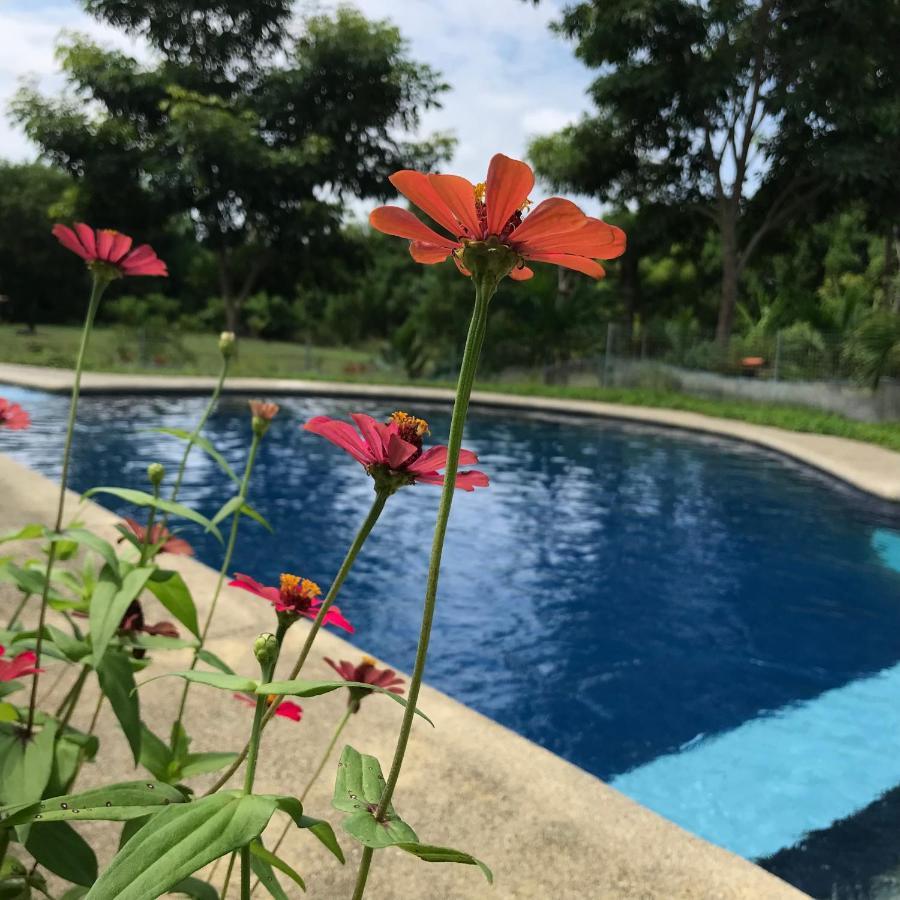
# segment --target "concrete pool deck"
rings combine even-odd
[[[799,432],[678,410],[556,398],[533,397],[481,391],[474,391],[471,404],[481,407],[614,419],[713,435],[757,445],[789,457],[826,473],[861,491],[889,501],[900,502],[900,453],[875,445],[841,437]],[[265,396],[284,394],[440,403],[452,402],[454,392],[444,388],[261,378],[229,378],[226,392]],[[88,372],[82,376],[82,393],[190,393],[211,391],[216,380],[210,377],[113,374]],[[56,393],[69,392],[73,375],[71,370],[15,364],[0,364],[0,382]]]
[[[394,849],[377,853],[367,895],[380,900],[471,900],[479,898],[538,900],[788,900],[807,896],[747,861],[699,839],[630,800],[596,778],[426,685],[419,703],[437,727],[417,722],[396,800],[399,813],[416,828],[422,840],[468,850],[492,866],[496,881],[491,889],[472,867],[423,863]],[[259,791],[300,792],[303,779],[324,749],[345,702],[343,691],[305,701],[302,724],[277,719],[266,733],[257,782]],[[240,672],[255,672],[250,650],[254,637],[274,624],[266,602],[227,588],[207,646]],[[52,481],[0,455],[0,535],[29,522],[52,522],[58,489]],[[249,726],[249,710],[226,695],[197,685],[190,694],[189,719],[194,751],[239,749]],[[357,844],[340,837],[349,862],[342,868],[308,834],[297,833],[281,852],[308,881],[308,897],[329,900],[350,895],[358,859]],[[398,707],[383,698],[370,697],[344,733],[346,742],[378,757],[384,765],[389,761],[400,717]],[[80,784],[84,787],[139,777],[107,706],[98,719],[102,765],[87,765]],[[154,732],[167,734],[181,684],[163,679],[141,688],[142,715]],[[190,557],[163,557],[164,565],[182,572],[202,614],[207,610],[217,573]],[[117,538],[113,513],[70,492],[66,512],[110,540]],[[357,660],[361,652],[333,634],[322,632],[305,674],[312,678],[330,675],[320,657]],[[326,773],[307,797],[307,813],[339,821],[330,806],[331,776]],[[88,823],[83,827],[103,863],[113,852],[119,829]],[[154,653],[153,674],[185,668],[188,652]],[[43,681],[48,705],[58,703],[67,685],[55,683],[59,664],[51,663]],[[8,585],[0,585],[0,614],[7,617],[18,595]],[[285,656],[295,653],[307,626],[301,622],[290,633]],[[35,543],[3,545],[3,555],[34,555]],[[85,728],[94,704],[87,695],[72,724]],[[145,601],[148,622],[169,616],[152,601]],[[353,597],[344,597],[341,603],[352,617]],[[325,773],[335,771],[336,756]]]

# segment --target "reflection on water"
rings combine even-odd
[[[900,662],[900,575],[883,551],[884,537],[900,532],[896,514],[778,457],[732,443],[623,424],[473,412],[464,444],[477,451],[493,482],[490,490],[456,495],[427,679],[450,694],[604,778],[627,772],[702,736],[727,732],[762,714],[813,698]],[[263,447],[251,490],[253,504],[277,529],[274,538],[252,523],[246,526],[234,567],[267,581],[290,568],[327,585],[371,500],[371,484],[353,460],[323,440],[301,432],[298,426],[312,414],[347,415],[349,401],[288,398]],[[356,625],[358,643],[402,668],[412,666],[428,547],[439,491],[422,485],[394,496],[342,594],[341,606]],[[181,444],[141,429],[159,425],[190,428],[206,401],[202,398],[87,397],[82,404],[72,479],[77,490],[100,484],[138,485],[150,461],[176,466]],[[8,389],[5,394],[28,405],[35,421],[32,431],[2,435],[0,449],[51,475],[56,471],[66,399]],[[245,400],[228,399],[209,422],[208,435],[235,467],[240,467],[249,425]],[[212,461],[194,452],[182,498],[210,515],[225,497],[220,474]],[[220,551],[213,541],[185,528],[204,560],[217,565]],[[430,419],[435,441],[447,438],[446,410],[412,409]],[[367,401],[353,407],[383,417],[393,410]],[[840,755],[842,735],[835,733],[820,753]]]

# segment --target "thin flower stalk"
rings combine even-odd
[[[371,508],[354,539],[311,626],[299,655],[289,675],[288,680],[297,678],[310,653],[313,643],[358,555],[379,518],[391,493],[386,490],[376,490],[376,495]],[[245,746],[236,759],[206,793],[213,794],[225,785],[247,757],[249,746]],[[266,711],[260,728],[265,728],[276,712],[274,707]]]
[[[381,819],[392,798],[402,767],[411,731],[426,663],[435,609],[443,547],[452,503],[461,447],[470,398],[486,330],[489,301],[496,290],[500,279],[489,275],[481,278],[475,278],[475,306],[470,324],[459,376],[451,421],[444,480],[431,551],[421,626],[414,667],[410,680],[407,701],[391,767],[379,805],[374,814],[377,819]],[[363,897],[373,854],[372,848],[364,847],[352,900],[359,900]]]
[[[88,344],[97,310],[102,296],[111,280],[110,274],[96,268],[93,272],[93,283],[77,356],[63,452],[59,494],[54,531],[59,532],[62,526],[74,431],[80,393],[81,379]],[[53,542],[49,547],[42,592],[35,650],[38,663],[41,657],[46,616],[52,574],[57,554],[57,543]],[[33,730],[39,680],[37,672],[33,678],[25,734],[30,735]]]
[[[195,669],[199,660],[199,654],[205,644],[216,610],[220,594],[230,567],[236,544],[241,514],[240,508],[233,514],[226,550],[219,572],[216,586],[208,613],[201,632],[199,645],[195,648],[190,666],[191,670]],[[239,489],[239,496],[246,501],[250,480],[262,435],[255,429]],[[182,722],[191,682],[185,681],[177,715],[173,730],[179,727]]]

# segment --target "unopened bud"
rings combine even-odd
[[[165,469],[163,465],[159,463],[151,463],[147,469],[147,476],[150,482],[154,487],[158,487],[162,482],[165,476]]]
[[[272,420],[277,414],[280,408],[276,403],[259,400],[250,400],[249,404],[252,417],[252,425],[253,431],[258,437],[262,437],[266,432]]]
[[[234,352],[236,337],[234,332],[229,331],[225,331],[220,334],[218,343],[219,349],[222,354],[226,359],[231,357]]]
[[[255,656],[259,663],[264,666],[272,663],[277,659],[278,651],[278,643],[275,635],[268,633],[263,633],[255,639],[253,651]]]

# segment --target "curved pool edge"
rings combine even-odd
[[[480,407],[609,419],[706,434],[761,446],[816,469],[865,493],[895,503],[900,503],[900,453],[878,446],[846,438],[793,431],[685,411],[599,402],[473,391],[472,404]],[[289,379],[231,378],[226,385],[229,393],[373,398],[403,401],[412,400],[444,404],[453,401],[453,391],[445,388]],[[212,390],[216,379],[203,376],[136,375],[89,372],[82,377],[82,393],[192,393]],[[16,364],[0,364],[0,382],[54,393],[67,392],[72,386],[72,370]]]
[[[631,800],[593,776],[425,684],[420,702],[437,726],[417,725],[396,803],[426,841],[473,851],[493,868],[497,882],[491,890],[471,867],[428,865],[396,852],[380,854],[371,879],[373,893],[387,900],[410,897],[475,898],[660,898],[714,897],[718,900],[790,900],[807,896],[748,861],[696,837]],[[307,701],[303,723],[276,722],[268,733],[258,780],[260,791],[284,792],[297,787],[289,776],[295,765],[318,759],[343,708],[344,698],[336,693]],[[0,534],[16,530],[30,521],[52,521],[58,490],[56,483],[0,454]],[[226,591],[227,627],[220,617],[208,647],[239,671],[246,671],[253,637],[272,626],[265,604],[248,603],[246,593]],[[248,723],[245,707],[234,702],[210,703],[210,694],[199,687],[191,696],[189,718],[196,747],[228,749],[241,743]],[[332,857],[308,840],[282,853],[292,865],[301,866],[313,899],[348,895],[359,856],[348,840],[342,840],[349,859],[345,867],[334,866]],[[365,704],[346,739],[385,762],[390,758],[400,717],[391,704],[376,704],[374,698]],[[101,743],[118,751],[101,772],[88,766],[84,773],[85,787],[134,777],[127,750],[110,716],[103,714],[98,729]],[[165,678],[140,690],[143,713],[153,731],[164,733],[172,717],[172,687]],[[173,557],[165,563],[181,572],[204,614],[218,575],[210,567],[188,557]],[[67,509],[110,541],[117,538],[115,514],[69,491]],[[356,659],[361,650],[323,630],[318,639],[318,651],[333,658]],[[324,778],[312,790],[307,807],[312,814],[331,817],[329,779]],[[156,669],[177,672],[188,663],[185,651],[156,656]],[[290,633],[287,651],[298,648],[307,628],[302,622]],[[11,606],[15,599],[11,587],[0,584],[0,610]],[[103,859],[114,851],[115,836],[109,833],[106,847],[99,838],[94,845]],[[3,553],[20,553],[26,545],[10,544]]]

